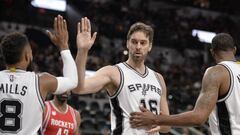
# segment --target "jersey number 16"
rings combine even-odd
[[[158,115],[157,105],[158,105],[156,100],[148,100],[148,102],[145,100],[143,99],[140,101],[143,106],[143,107],[148,109],[146,105],[146,101],[148,103],[150,111],[155,114]]]

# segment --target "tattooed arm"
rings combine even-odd
[[[222,66],[218,65],[208,69],[205,73],[202,82],[202,88],[199,96],[195,106],[193,110],[184,113],[173,115],[168,116],[166,115],[161,115],[157,116],[148,111],[142,112],[135,112],[131,114],[130,122],[132,127],[139,127],[147,125],[159,125],[180,126],[194,126],[203,124],[208,118],[208,117],[215,106],[217,101],[219,92],[221,88],[224,83],[224,80],[229,79],[229,75],[228,71]]]

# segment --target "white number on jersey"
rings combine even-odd
[[[21,101],[17,100],[9,99],[4,99],[0,101],[0,131],[5,132],[17,133],[20,129],[22,127],[21,124],[23,123],[21,123],[22,105]]]
[[[62,135],[62,128],[59,128],[59,129],[56,135]],[[68,129],[64,129],[63,131],[63,135],[68,135],[68,131],[69,133]]]

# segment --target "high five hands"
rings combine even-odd
[[[58,15],[58,16],[54,18],[54,26],[53,24],[54,31],[52,32],[51,33],[48,29],[47,32],[48,36],[53,43],[61,50],[64,50],[69,48],[68,45],[69,36],[68,34],[67,23],[65,19],[60,15]]]
[[[85,17],[80,20],[82,21],[77,24],[77,37],[76,41],[77,43],[77,47],[78,49],[82,49],[87,51],[91,48],[94,43],[96,38],[97,32],[93,32],[95,33],[92,35],[91,34],[91,24],[90,20],[86,17]]]

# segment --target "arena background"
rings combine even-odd
[[[211,34],[222,32],[230,33],[234,37],[238,48],[240,31],[240,9],[236,0],[143,0],[67,0],[55,0],[66,2],[66,11],[60,11],[38,7],[30,0],[0,0],[0,34],[1,38],[7,33],[15,31],[19,31],[25,33],[29,38],[33,49],[34,61],[31,69],[40,72],[46,71],[56,75],[61,75],[61,61],[57,48],[51,43],[46,34],[45,29],[52,29],[53,20],[54,16],[61,14],[67,19],[70,37],[70,44],[72,52],[75,58],[76,50],[76,46],[75,42],[76,34],[76,25],[82,16],[87,16],[92,21],[93,31],[98,31],[98,36],[94,46],[91,50],[88,58],[87,69],[90,71],[88,75],[103,66],[115,64],[126,59],[127,52],[125,44],[127,31],[132,23],[139,21],[152,25],[155,31],[154,40],[154,46],[151,53],[146,62],[147,66],[161,73],[164,77],[166,81],[168,92],[168,98],[171,115],[192,109],[200,90],[202,76],[206,68],[214,64],[209,52],[209,39],[211,42]],[[83,135],[106,135],[110,133],[110,108],[106,92],[102,91],[96,94],[80,96],[73,94],[69,100],[69,104],[80,111],[82,119],[80,129]],[[173,127],[169,135],[210,135],[208,126],[208,122],[200,127],[182,128]],[[2,57],[0,57],[1,70],[5,67]],[[199,32],[196,34],[195,30],[203,30],[203,38]],[[53,3],[52,4],[53,8],[59,7]],[[50,2],[54,0],[44,0]],[[237,55],[240,55],[238,50]]]

